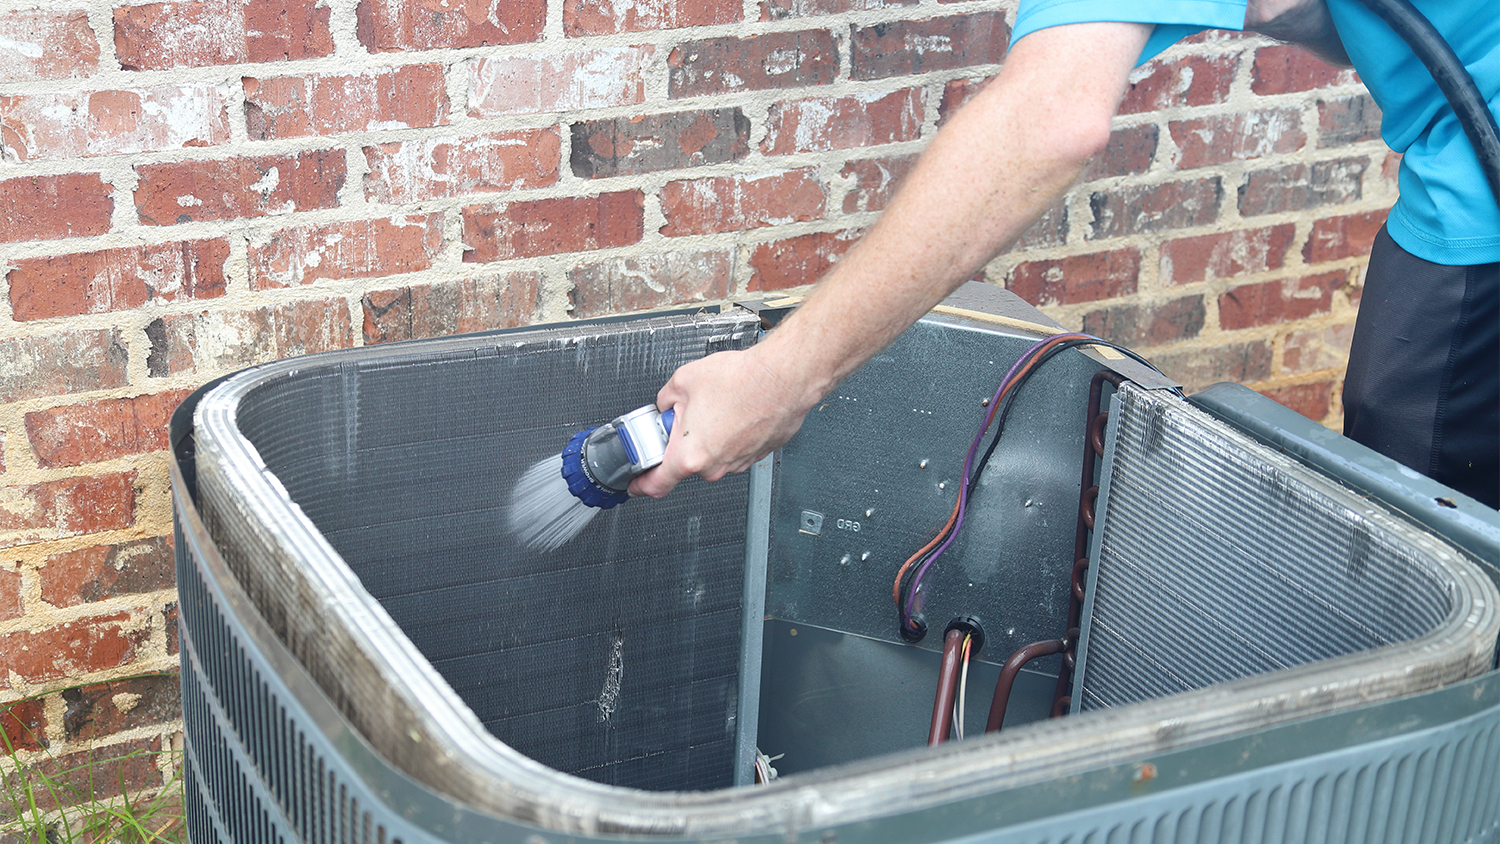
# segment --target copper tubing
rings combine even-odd
[[[928,741],[928,746],[935,746],[948,740],[959,678],[962,645],[965,634],[960,628],[949,629],[945,636],[939,677]]]
[[[1041,641],[1024,646],[1009,657],[1003,667],[996,684],[985,732],[994,732],[1000,730],[1015,679],[1022,667],[1035,658],[1061,653],[1067,647],[1067,639]]]

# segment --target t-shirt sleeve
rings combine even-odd
[[[1105,0],[1022,0],[1012,35],[1012,43],[1035,31],[1064,24],[1090,22],[1123,22],[1156,24],[1137,62],[1143,63],[1177,41],[1208,28],[1239,30],[1243,28],[1247,0]]]

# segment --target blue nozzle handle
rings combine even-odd
[[[675,419],[675,407],[661,413],[661,422],[666,433],[670,436]]]

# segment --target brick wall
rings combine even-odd
[[[0,1],[0,491],[0,702],[32,697],[5,722],[6,733],[30,752],[159,746],[177,731],[175,685],[158,678],[176,664],[165,422],[176,402],[205,379],[261,361],[320,350],[731,297],[808,284],[858,238],[940,123],[998,67],[1015,14],[1012,0],[210,0],[30,3]],[[1394,162],[1376,136],[1378,113],[1353,76],[1261,39],[1219,33],[1183,44],[1137,71],[1111,147],[1074,191],[986,273],[1065,323],[1141,349],[1194,389],[1225,378],[1245,382],[1315,419],[1338,424],[1337,396],[1366,250],[1394,195]]]

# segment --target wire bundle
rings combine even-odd
[[[922,582],[932,567],[950,546],[963,526],[969,496],[995,449],[1020,386],[1045,362],[1068,348],[1090,345],[1109,347],[1149,366],[1149,362],[1129,350],[1090,335],[1079,333],[1061,333],[1041,340],[1025,351],[1005,374],[987,408],[983,421],[968,450],[953,511],[947,522],[935,537],[910,557],[898,571],[893,587],[893,596],[897,605],[901,635],[909,641],[918,641],[925,635],[926,627],[920,616],[920,595]],[[976,463],[975,458],[987,432],[998,419],[990,445]]]

